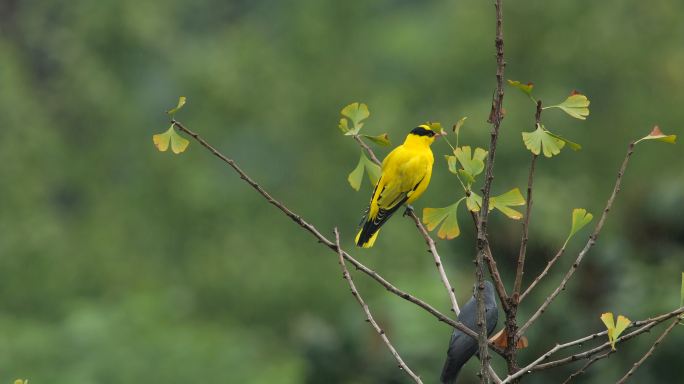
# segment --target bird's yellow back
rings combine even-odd
[[[396,148],[383,160],[381,177],[376,186],[372,196],[365,224],[357,237],[357,244],[364,247],[372,247],[380,227],[402,204],[410,204],[423,194],[430,181],[434,159],[430,146],[434,140],[435,133],[427,126],[423,125],[411,131],[404,143]]]

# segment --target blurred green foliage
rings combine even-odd
[[[156,151],[149,138],[169,125],[164,111],[184,94],[189,102],[177,117],[231,157],[275,196],[326,232],[338,225],[348,248],[370,190],[353,193],[345,179],[360,155],[355,142],[338,134],[339,109],[353,100],[364,100],[374,112],[365,129],[372,133],[387,132],[395,145],[414,126],[428,120],[448,123],[469,115],[461,140],[484,148],[488,139],[487,117],[494,87],[494,10],[490,2],[477,0],[285,1],[72,0],[68,2],[7,0],[0,2],[0,293],[0,381],[27,378],[30,383],[191,383],[398,383],[406,380],[364,319],[342,279],[334,255],[285,218],[195,142],[181,157]],[[591,99],[591,116],[583,123],[558,113],[544,113],[545,126],[584,145],[582,150],[539,160],[526,282],[530,281],[562,243],[567,232],[567,215],[578,206],[598,214],[607,198],[628,141],[646,135],[655,122],[667,133],[678,134],[684,117],[684,29],[681,0],[548,2],[529,0],[505,4],[507,78],[535,82],[535,96],[552,104],[576,88]],[[601,330],[600,313],[610,311],[637,319],[676,307],[684,253],[684,172],[681,147],[648,142],[638,147],[605,231],[571,284],[529,333],[530,347],[520,355],[525,362],[558,341]],[[451,330],[359,275],[358,288],[408,364],[428,382],[436,382]],[[373,249],[352,253],[401,287],[447,312],[449,304],[421,238],[408,219],[390,221]],[[529,156],[519,132],[534,130],[534,108],[526,97],[508,87],[493,194],[525,185]],[[472,228],[463,224],[460,238],[438,243],[460,301],[470,296],[474,249]],[[633,378],[640,383],[677,382],[681,376],[681,332],[675,332]],[[612,382],[652,344],[654,334],[618,347],[619,353],[595,366],[578,383]],[[517,251],[520,225],[500,215],[492,215],[493,248],[508,282]],[[445,162],[437,161],[432,184],[417,207],[449,205],[461,193]],[[580,236],[570,242],[568,254],[520,310],[524,319],[552,288],[583,241]],[[570,373],[570,367],[531,376],[529,383],[550,383]],[[450,149],[438,142],[433,149],[440,160]],[[474,375],[464,374],[461,383],[474,382]]]

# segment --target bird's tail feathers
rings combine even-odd
[[[367,217],[361,229],[357,235],[356,240],[356,245],[365,248],[369,248],[373,246],[379,230],[382,225],[405,203],[408,198],[405,194],[402,199],[398,201],[395,205],[388,209],[384,209],[380,208],[375,216],[376,217]]]
[[[369,248],[373,246],[376,239],[379,233],[379,228],[376,228],[374,234],[373,232],[370,236],[364,232],[364,228],[362,228],[357,235],[355,241],[358,246],[364,248]]]
[[[444,365],[440,378],[440,384],[452,384],[456,382],[456,379],[463,365],[461,362],[457,362],[450,359],[447,359]]]

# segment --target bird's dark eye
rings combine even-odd
[[[424,136],[433,137],[435,134],[435,132],[429,129],[427,129],[421,126],[415,128],[409,133],[414,134],[420,136]]]

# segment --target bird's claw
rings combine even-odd
[[[406,208],[403,214],[403,218],[404,217],[411,215],[414,211],[413,207],[410,205],[406,205]]]

